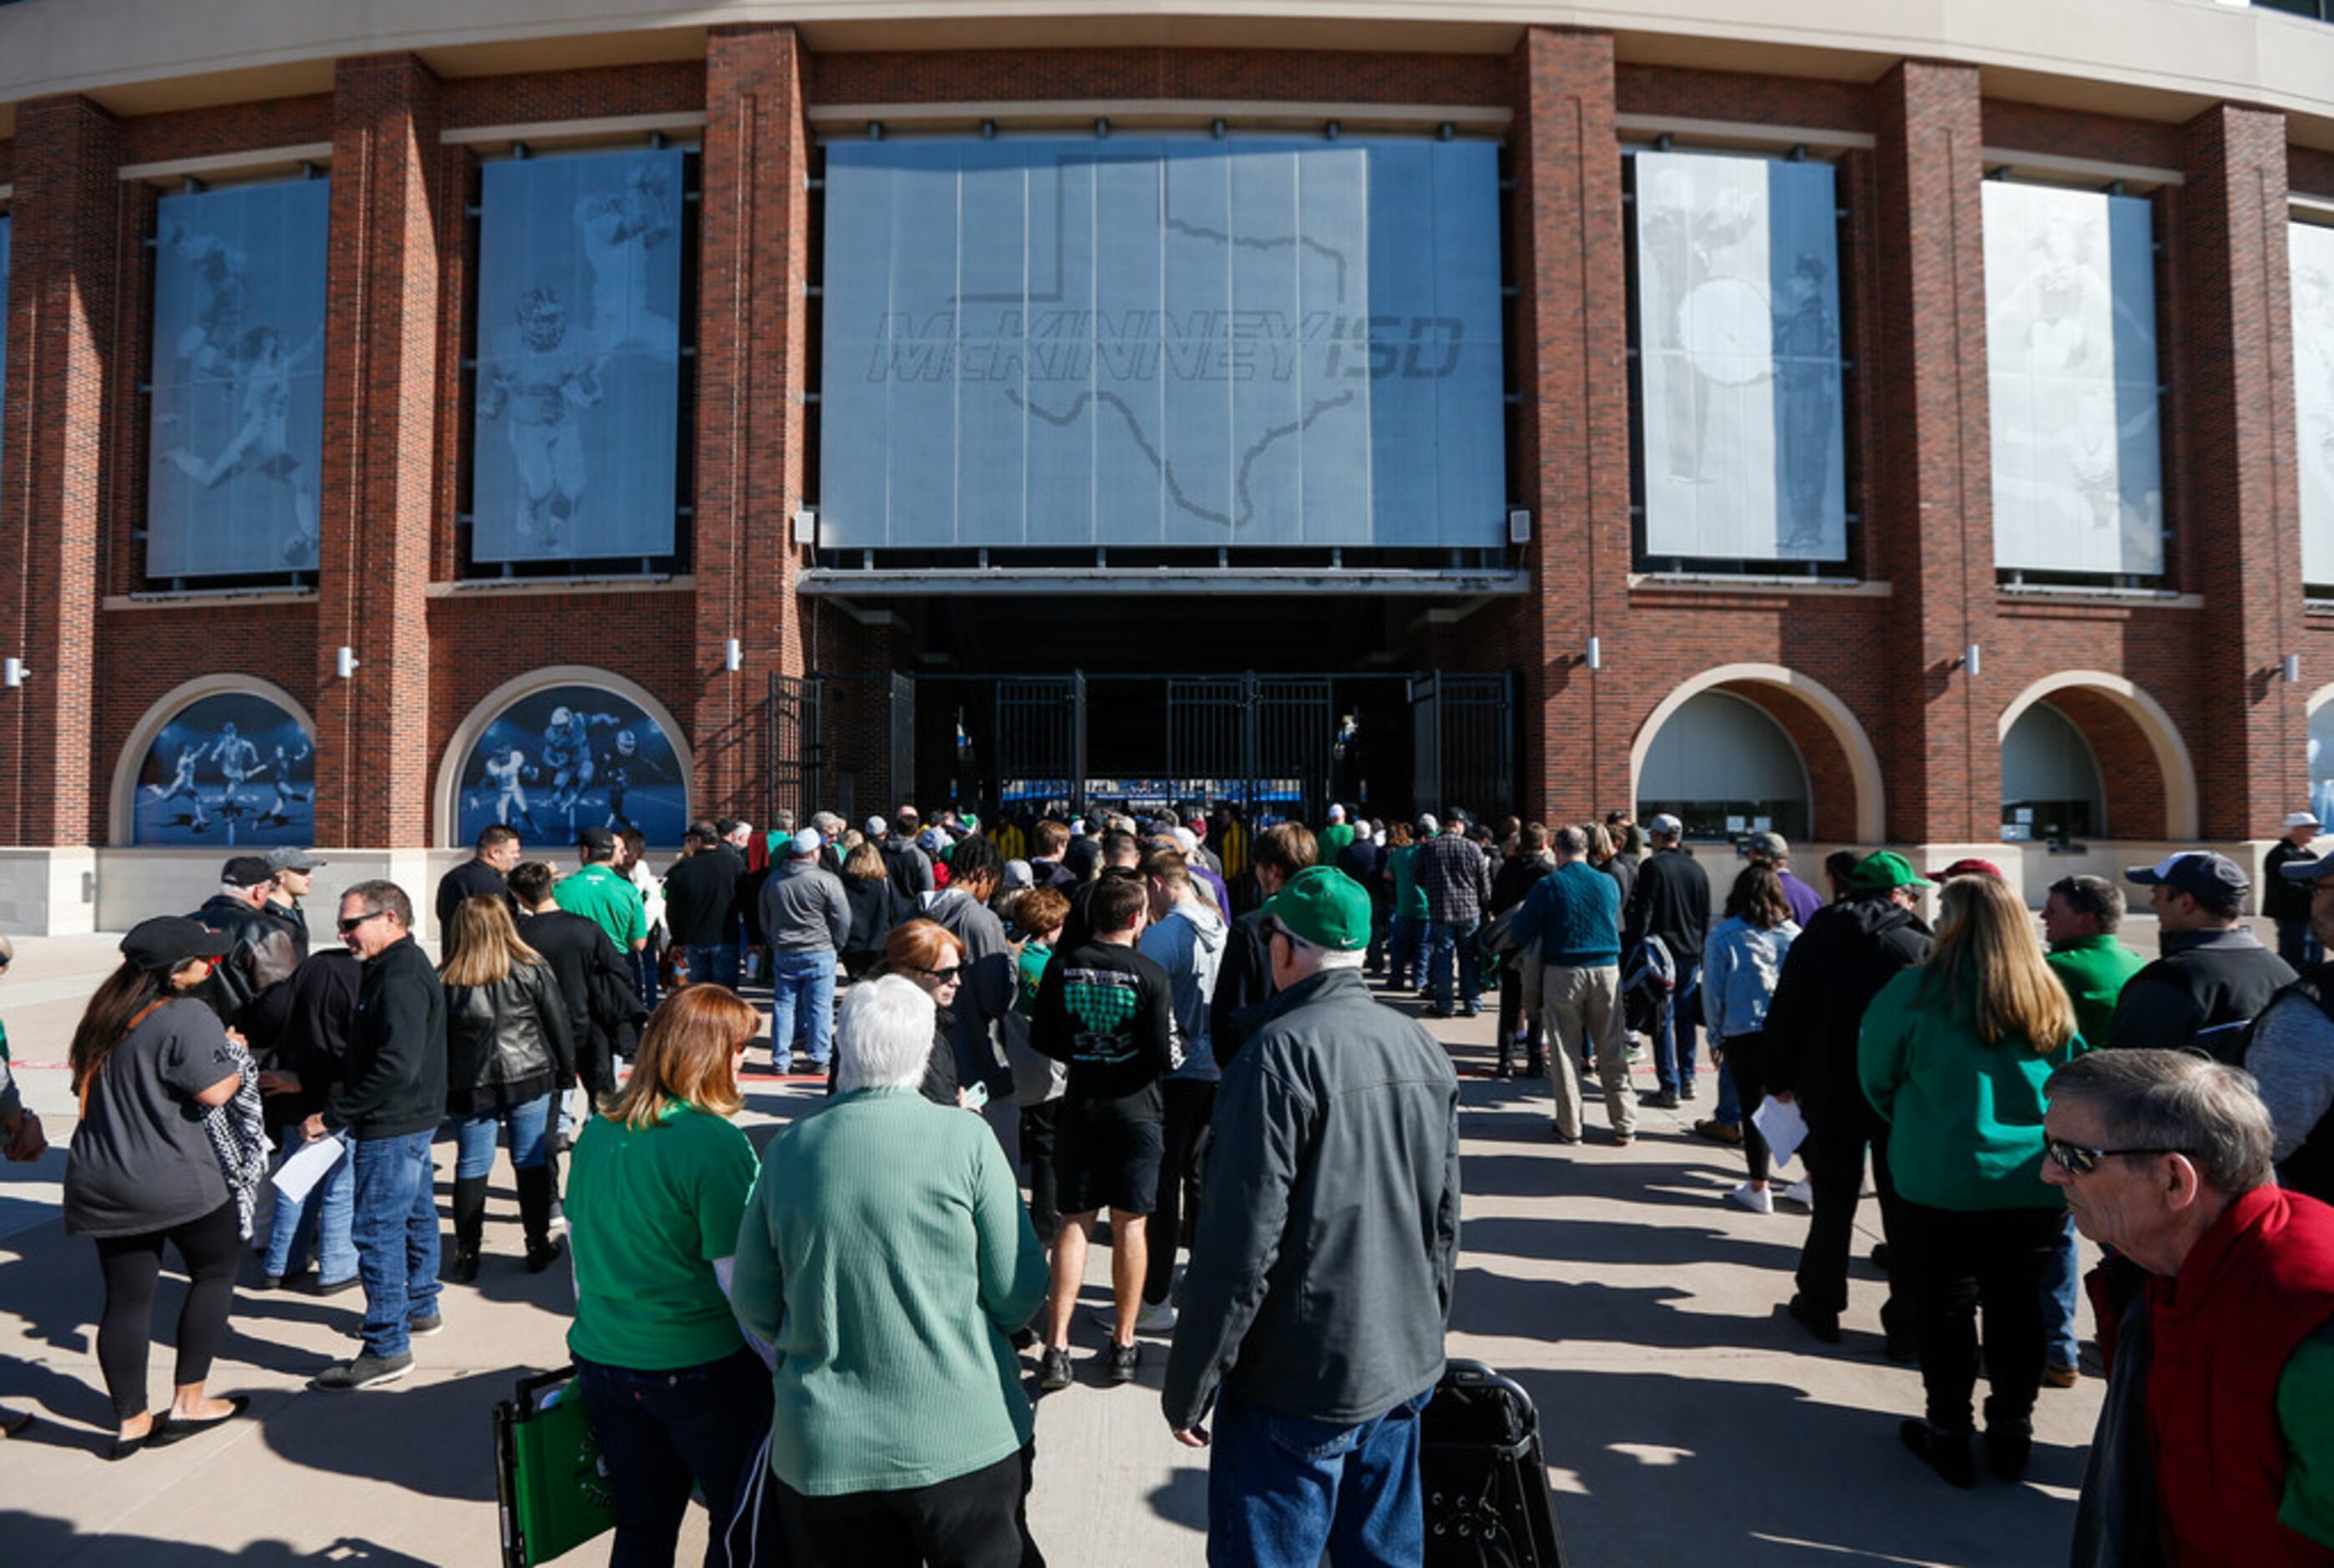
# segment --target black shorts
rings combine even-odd
[[[1064,1103],[1058,1115],[1056,1161],[1058,1188],[1057,1210],[1064,1214],[1092,1213],[1106,1208],[1131,1215],[1147,1216],[1154,1209],[1162,1153],[1162,1128],[1157,1120],[1129,1119],[1113,1103]]]

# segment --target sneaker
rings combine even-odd
[[[362,1286],[362,1275],[352,1274],[341,1280],[328,1283],[318,1281],[310,1286],[308,1294],[317,1296],[333,1296]]]
[[[1942,1478],[1956,1487],[1966,1489],[1974,1485],[1974,1467],[1969,1432],[1947,1432],[1921,1419],[1907,1419],[1900,1424],[1900,1438],[1905,1447],[1932,1468]]]
[[[530,1274],[539,1274],[550,1268],[563,1255],[564,1249],[564,1242],[558,1236],[552,1236],[539,1245],[530,1244],[526,1254],[526,1267]]]
[[[562,1202],[555,1199],[550,1207],[546,1224],[547,1229],[551,1231],[564,1231],[567,1227]]]
[[[1107,1376],[1109,1383],[1114,1386],[1134,1381],[1141,1355],[1140,1344],[1113,1344],[1108,1355]]]
[[[1042,1352],[1039,1381],[1040,1390],[1054,1391],[1068,1388],[1075,1381],[1070,1357],[1066,1347],[1047,1347]]]
[[[1812,1209],[1812,1189],[1810,1182],[1804,1178],[1787,1185],[1780,1195],[1781,1200],[1803,1208]]]
[[[1694,1085],[1690,1082],[1683,1083],[1678,1092],[1678,1098],[1682,1101],[1693,1101],[1696,1097],[1696,1091]]]
[[[1772,1214],[1774,1210],[1772,1193],[1765,1188],[1756,1187],[1746,1181],[1726,1193],[1724,1202],[1756,1214]]]
[[[1814,1308],[1802,1294],[1794,1294],[1787,1304],[1787,1314],[1809,1331],[1819,1342],[1828,1344],[1838,1344],[1841,1339],[1837,1313]]]
[[[1739,1145],[1744,1140],[1741,1124],[1725,1122],[1713,1119],[1701,1119],[1693,1123],[1692,1130],[1697,1136],[1729,1145]]]
[[[1677,1110],[1681,1102],[1679,1093],[1667,1090],[1660,1090],[1640,1095],[1640,1104],[1650,1108],[1670,1110]]]
[[[1999,1479],[2014,1484],[2024,1480],[2030,1459],[2032,1444],[2030,1426],[2023,1422],[2010,1426],[1990,1425],[1983,1436],[1989,1471]]]
[[[1177,1314],[1173,1307],[1166,1303],[1145,1303],[1140,1306],[1135,1324],[1137,1332],[1146,1333],[1170,1333],[1175,1326]]]
[[[401,1379],[412,1370],[413,1359],[410,1353],[401,1352],[389,1357],[379,1357],[367,1353],[329,1368],[312,1380],[311,1386],[318,1390],[349,1391],[381,1386]]]
[[[2042,1382],[2045,1386],[2057,1389],[2069,1389],[2077,1387],[2082,1379],[2078,1366],[2046,1364],[2042,1373]]]
[[[1551,1124],[1550,1132],[1554,1141],[1561,1145],[1577,1144],[1580,1140],[1579,1133],[1576,1132],[1568,1132],[1560,1126]]]
[[[442,1332],[444,1325],[442,1313],[434,1312],[410,1317],[407,1323],[408,1335],[414,1338],[435,1336]]]

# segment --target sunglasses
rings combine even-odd
[[[917,967],[916,972],[930,976],[943,984],[954,982],[959,979],[961,972],[961,966],[950,966],[945,967],[934,968]]]
[[[379,917],[386,911],[375,910],[355,918],[339,919],[336,929],[342,936],[350,935],[372,919]]]
[[[2071,1176],[2085,1176],[2095,1170],[2099,1161],[2107,1158],[2175,1154],[2188,1155],[2189,1151],[2157,1148],[2123,1149],[2092,1149],[2057,1140],[2048,1140],[2045,1148],[2050,1159]]]

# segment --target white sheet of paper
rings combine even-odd
[[[1779,1166],[1789,1162],[1808,1134],[1807,1123],[1796,1101],[1787,1103],[1767,1097],[1752,1114],[1752,1121],[1768,1143],[1774,1164]]]
[[[305,1143],[281,1165],[271,1179],[280,1194],[289,1202],[303,1202],[317,1183],[346,1152],[346,1142],[341,1136],[333,1135]]]

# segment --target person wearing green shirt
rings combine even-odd
[[[1327,810],[1327,823],[1318,836],[1318,864],[1335,867],[1343,851],[1355,841],[1355,828],[1349,822],[1345,806],[1332,803]]]
[[[613,834],[602,828],[587,829],[578,837],[582,868],[558,882],[553,895],[559,909],[592,919],[606,931],[621,955],[645,949],[648,933],[645,906],[640,889],[613,867],[617,843]]]
[[[700,1490],[714,1524],[706,1564],[727,1562],[721,1539],[769,1423],[773,1395],[763,1359],[748,1347],[726,1298],[724,1282],[758,1164],[749,1141],[730,1120],[743,1105],[735,1073],[747,1043],[759,1030],[759,1014],[726,987],[704,983],[676,992],[649,1020],[628,1082],[584,1128],[574,1148],[566,1199],[577,1304],[568,1340],[582,1396],[603,1448],[615,1509],[614,1563],[670,1563],[693,1485]]]
[[[2102,877],[2082,875],[2064,878],[2051,885],[2040,913],[2049,967],[2066,990],[2074,1006],[2078,1034],[2088,1042],[2102,1044],[2108,1041],[2118,999],[2127,982],[2147,962],[2121,941],[2118,933],[2127,903],[2118,884]],[[2080,1382],[2078,1315],[2080,1284],[2075,1228],[2071,1217],[2066,1221],[2045,1278],[2044,1318],[2046,1343],[2045,1382],[2055,1388],[2073,1388]]]
[[[1926,1411],[1900,1424],[1902,1442],[1953,1486],[1973,1483],[1972,1397],[1979,1365],[1978,1313],[1983,1311],[1987,1464],[2001,1479],[2021,1480],[2031,1453],[2031,1412],[2044,1369],[2043,1278],[2064,1224],[2064,1199],[2042,1179],[2044,1083],[2053,1070],[2084,1050],[2071,1003],[2046,964],[2030,911],[2001,877],[1959,875],[1943,883],[1939,934],[1926,959],[1889,979],[1866,1011],[1858,1039],[1857,1073],[1866,1100],[1890,1128],[1886,1158],[1900,1197]]]
[[[1046,1294],[1046,1265],[1004,1153],[981,1116],[935,1104],[918,1092],[936,1028],[933,999],[904,976],[885,976],[851,986],[840,1006],[834,1098],[770,1146],[739,1231],[731,1302],[742,1324],[775,1347],[776,1388],[767,1467],[793,1562],[1018,1563],[1028,1559],[1025,1505],[1034,1457],[1032,1413],[1009,1335],[1027,1323]]]
[[[1424,943],[1429,910],[1425,893],[1417,882],[1414,871],[1416,846],[1411,823],[1396,822],[1390,829],[1384,877],[1394,889],[1388,934],[1388,985],[1395,991],[1423,985],[1425,977]],[[1432,817],[1422,819],[1421,826],[1429,836],[1440,829]]]

